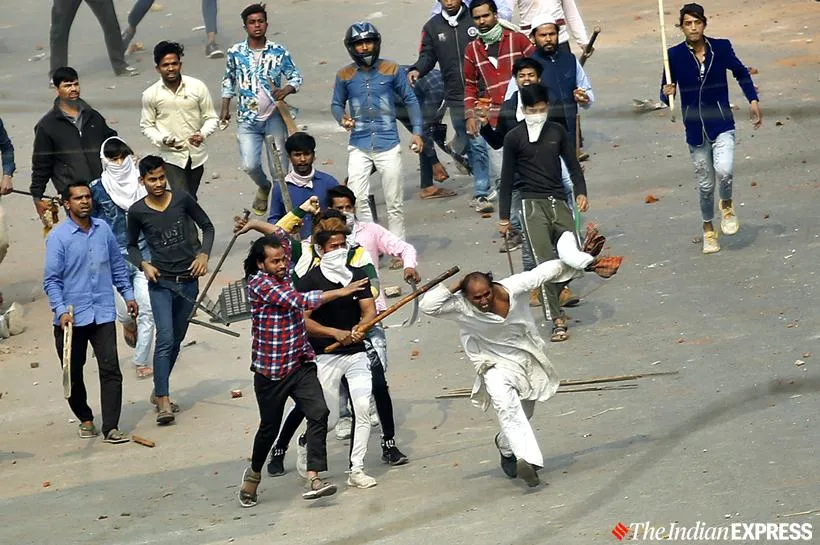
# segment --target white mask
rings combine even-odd
[[[524,113],[524,119],[527,127],[528,135],[528,139],[531,144],[537,141],[541,133],[543,127],[547,120],[547,113],[542,113],[530,114]]]
[[[344,217],[345,215],[346,226],[348,230],[352,233],[355,221],[355,214],[352,212],[343,212]]]
[[[344,286],[348,285],[353,279],[353,273],[347,266],[348,251],[347,246],[339,249],[324,253],[321,257],[320,264],[320,268],[323,274],[329,281],[341,284]]]

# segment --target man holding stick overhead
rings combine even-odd
[[[733,73],[750,105],[750,115],[754,129],[761,127],[762,116],[755,87],[747,68],[737,57],[729,40],[706,37],[704,33],[707,22],[703,7],[695,3],[683,5],[678,21],[686,40],[667,50],[671,83],[664,73],[660,99],[671,106],[669,97],[674,98],[676,87],[680,87],[682,116],[686,132],[686,138],[698,185],[703,226],[703,254],[720,252],[719,237],[713,226],[715,184],[719,184],[721,227],[723,234],[729,236],[738,233],[740,224],[734,209],[732,197],[735,126],[728,95],[727,69]]]

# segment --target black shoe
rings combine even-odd
[[[522,459],[517,461],[517,473],[526,483],[530,487],[536,487],[541,483],[537,473],[537,468],[529,463],[525,460]]]
[[[272,477],[282,476],[286,473],[283,466],[285,454],[285,449],[274,448],[271,455],[270,460],[267,467],[268,475]]]
[[[392,466],[397,466],[407,464],[409,460],[395,445],[394,439],[382,440],[382,461],[391,465]]]
[[[209,42],[206,46],[205,51],[206,57],[211,59],[215,59],[224,58],[225,54],[223,50],[214,42]]]
[[[116,73],[116,77],[132,77],[137,76],[140,74],[139,70],[132,66],[126,65],[125,67]]]
[[[517,459],[515,455],[506,456],[501,453],[498,444],[498,438],[500,434],[495,435],[495,443],[497,448],[499,448],[499,453],[501,458],[500,463],[502,469],[505,474],[510,478],[515,478],[518,476]]]

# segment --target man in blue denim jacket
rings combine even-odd
[[[357,216],[360,221],[372,221],[372,215],[368,205],[369,177],[373,168],[381,174],[387,208],[388,229],[403,241],[405,237],[401,175],[400,143],[397,126],[395,94],[401,96],[407,108],[412,126],[411,150],[419,154],[423,147],[421,110],[416,96],[407,79],[407,71],[395,62],[379,58],[381,37],[377,29],[370,22],[357,22],[346,31],[345,45],[354,63],[348,65],[337,72],[330,111],[339,124],[350,131],[348,169],[348,185],[357,197]],[[349,106],[349,115],[344,109]]]
[[[739,229],[739,221],[733,207],[732,193],[735,127],[728,96],[727,69],[733,73],[750,105],[750,115],[755,130],[761,126],[762,118],[756,90],[747,68],[737,57],[729,40],[705,37],[704,32],[707,22],[703,7],[691,2],[681,8],[679,22],[686,40],[668,50],[671,78],[671,83],[666,81],[665,74],[662,80],[661,100],[668,103],[668,96],[674,97],[676,86],[680,88],[682,109],[687,141],[699,188],[701,210],[703,222],[703,254],[715,253],[720,250],[719,237],[712,224],[714,213],[714,194],[716,179],[719,183],[721,230],[724,235],[735,235]]]

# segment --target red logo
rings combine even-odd
[[[612,529],[612,533],[620,542],[624,538],[629,531],[629,528],[620,522]]]

